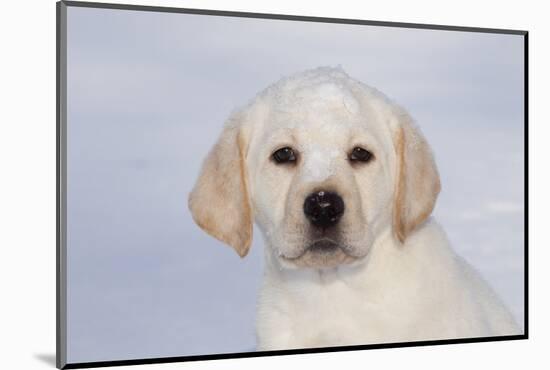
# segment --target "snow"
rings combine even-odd
[[[335,149],[329,149],[319,146],[311,146],[305,149],[305,153],[307,153],[307,159],[303,169],[303,181],[310,182],[320,182],[335,174],[337,162],[334,160],[345,155],[345,154]]]
[[[435,154],[444,186],[433,214],[445,229],[456,250],[480,271],[509,306],[520,324],[523,320],[523,248],[524,244],[523,173],[523,53],[520,36],[260,20],[147,12],[133,12],[69,7],[68,94],[68,275],[68,361],[76,362],[250,351],[254,346],[255,300],[262,272],[262,242],[257,229],[249,256],[242,260],[230,249],[202,232],[192,221],[185,203],[202,161],[216,139],[228,114],[280,77],[320,65],[343,65],[350,75],[377,88],[405,107],[420,125]],[[333,72],[335,80],[311,79],[333,104],[344,104],[353,112],[354,100],[339,91],[339,72]],[[337,155],[331,151],[314,154],[318,163],[311,167],[311,177],[320,180],[331,173],[331,164],[320,159]]]

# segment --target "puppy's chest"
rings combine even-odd
[[[287,328],[291,334],[292,340],[302,346],[329,346],[335,343],[350,344],[368,341],[372,338],[380,339],[390,328],[396,324],[396,317],[399,317],[399,308],[393,305],[382,297],[375,294],[370,295],[363,290],[341,284],[295,287],[291,292],[279,301],[278,312],[283,312],[274,323],[281,328]]]
[[[288,318],[290,326],[296,339],[306,342],[311,342],[311,345],[323,345],[324,342],[329,343],[338,343],[346,340],[347,337],[354,337],[360,334],[360,327],[367,326],[368,322],[364,319],[365,315],[369,310],[369,304],[356,297],[352,297],[345,294],[333,294],[329,291],[323,293],[319,292],[309,295],[307,293],[302,297],[289,303]]]

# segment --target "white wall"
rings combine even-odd
[[[53,1],[8,5],[21,7],[17,16],[9,16],[1,24],[5,46],[13,50],[14,59],[5,58],[3,72],[9,84],[2,128],[2,164],[7,171],[7,180],[2,185],[2,205],[9,213],[2,212],[3,224],[8,226],[2,232],[3,259],[2,288],[10,303],[3,307],[5,320],[3,333],[4,347],[10,349],[6,362],[16,368],[46,366],[40,359],[54,352],[54,313],[55,177],[54,73],[55,67],[54,34],[55,14]],[[307,365],[340,366],[341,361],[358,367],[366,362],[370,366],[424,366],[437,368],[450,361],[449,369],[470,366],[478,362],[503,368],[517,367],[543,355],[544,335],[548,322],[544,317],[549,308],[544,296],[544,282],[548,280],[544,265],[546,255],[542,213],[547,201],[544,191],[548,186],[544,173],[543,156],[546,118],[544,87],[548,77],[544,67],[549,62],[543,46],[547,42],[548,30],[543,12],[535,7],[528,7],[525,2],[504,7],[502,3],[480,3],[462,1],[455,6],[434,2],[400,3],[398,7],[392,3],[365,6],[337,4],[310,4],[280,1],[276,3],[216,2],[157,1],[141,3],[237,10],[430,23],[525,29],[531,30],[531,73],[536,75],[536,81],[532,79],[531,102],[531,150],[537,146],[538,156],[532,163],[540,167],[531,184],[531,197],[537,197],[531,209],[540,216],[536,221],[531,214],[531,230],[537,232],[531,240],[531,270],[532,288],[531,335],[530,341],[346,353],[277,358],[236,360],[219,362],[151,366],[148,368],[210,368],[230,368],[246,364],[251,368],[268,365],[272,366]],[[12,96],[20,98],[12,103]]]

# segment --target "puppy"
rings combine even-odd
[[[285,78],[267,88],[245,107],[230,116],[218,141],[206,159],[196,184],[189,197],[189,207],[195,221],[207,233],[234,248],[241,257],[246,256],[251,243],[253,221],[259,226],[265,241],[265,271],[257,309],[257,337],[259,350],[283,349],[512,335],[521,333],[512,316],[477,272],[452,251],[442,229],[430,216],[440,190],[439,174],[429,146],[407,112],[377,91],[351,78],[340,68],[317,68]]]

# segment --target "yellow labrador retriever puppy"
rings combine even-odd
[[[244,108],[230,117],[218,141],[206,159],[196,184],[189,198],[189,206],[196,223],[209,234],[232,247],[243,258],[251,245],[253,221],[257,223],[265,238],[265,274],[258,302],[257,323],[258,350],[266,350],[493,336],[520,334],[520,330],[507,310],[477,272],[452,251],[443,230],[430,216],[440,189],[438,172],[429,146],[408,114],[378,91],[350,78],[341,68],[317,68],[285,78],[264,90]]]

